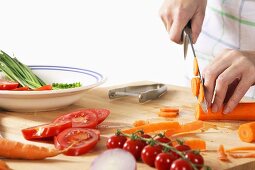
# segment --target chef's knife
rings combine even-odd
[[[192,50],[192,52],[195,59],[196,57],[196,56],[193,44],[192,37],[191,22],[189,21],[187,25],[185,27],[183,32],[183,36],[184,52],[184,59],[186,59],[187,52],[188,48],[188,44],[190,43]],[[200,102],[201,108],[202,106],[203,111],[207,113],[208,112],[207,105],[204,97],[203,102]],[[203,86],[203,87],[202,91],[203,90],[205,89],[204,84],[204,80],[201,74],[200,75],[200,70],[198,66],[198,72],[200,80],[200,82],[201,82]]]

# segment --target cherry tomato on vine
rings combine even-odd
[[[161,154],[161,150],[160,147],[156,146],[146,145],[148,146],[145,146],[143,150],[142,149],[141,157],[143,161],[143,162],[152,167],[156,166],[154,164],[156,157],[160,152]]]
[[[141,156],[141,153],[146,144],[145,145],[144,141],[138,140],[128,139],[124,144],[123,149],[129,152],[134,156],[136,160],[139,160]]]
[[[157,155],[155,161],[155,163],[154,163],[157,170],[169,170],[172,164],[176,159],[176,157],[171,153],[161,153]]]
[[[106,145],[108,149],[121,148],[123,148],[124,143],[128,140],[127,139],[125,136],[117,135],[113,135],[115,136],[110,136],[112,137],[108,138],[107,143]]]
[[[199,170],[200,169],[202,168],[204,164],[204,160],[202,156],[200,154],[193,151],[190,151],[185,154],[185,158],[189,159],[192,163],[196,164],[196,166]]]
[[[170,146],[172,146],[171,141],[169,138],[165,137],[161,137],[154,139],[158,142],[162,143],[166,143]],[[162,151],[164,148],[164,147],[160,145],[158,145],[161,149]]]
[[[187,145],[178,145],[174,147],[179,151],[184,152],[191,150],[191,148]]]
[[[193,170],[192,165],[190,163],[183,159],[178,159],[176,160],[172,163],[172,164],[170,168],[170,170]]]

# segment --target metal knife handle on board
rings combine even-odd
[[[185,27],[183,32],[183,36],[184,50],[184,59],[186,59],[187,52],[188,48],[188,44],[190,43],[192,50],[192,52],[195,59],[196,57],[196,55],[193,44],[192,37],[191,21],[189,21]],[[204,97],[203,102],[200,103],[201,107],[202,107],[203,111],[207,113],[208,112],[207,105]],[[203,90],[205,89],[204,86],[204,80],[200,72],[200,70],[198,67],[198,74],[200,79],[200,83],[201,82],[203,86]]]

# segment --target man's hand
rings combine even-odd
[[[208,0],[165,0],[159,12],[162,20],[170,37],[171,40],[177,43],[181,43],[181,35],[184,28],[190,19],[191,20],[192,34],[193,43],[195,43],[201,31],[201,29],[204,18],[207,1]]]
[[[226,114],[232,111],[242,98],[248,90],[255,82],[255,51],[246,51],[228,50],[224,50],[221,54],[217,56],[209,66],[207,66],[203,72],[203,76],[205,80],[204,85],[205,83],[205,98],[209,107],[212,106],[212,111],[217,112],[223,105],[224,101],[226,102],[223,113]],[[213,97],[214,96],[214,101],[212,101]],[[214,93],[215,91],[215,97]]]

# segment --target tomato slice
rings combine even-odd
[[[32,90],[36,91],[40,91],[47,90],[52,90],[52,86],[50,85],[45,85],[38,88]]]
[[[64,121],[71,121],[72,123],[72,127],[76,127],[91,128],[96,128],[96,127],[98,123],[98,119],[96,114],[92,112],[81,110],[79,111],[71,112],[71,113],[61,116],[57,118],[53,121],[54,123]]]
[[[11,90],[17,88],[19,85],[19,83],[6,80],[0,80],[0,90]]]
[[[102,123],[109,115],[110,113],[110,111],[106,109],[87,109],[84,111],[89,111],[95,113],[97,115],[98,119],[98,124]]]
[[[29,89],[30,88],[26,86],[24,87],[19,87],[11,90],[16,91],[28,91]]]
[[[68,121],[61,121],[63,122],[58,122],[54,123],[46,124],[41,125],[28,128],[24,129],[22,129],[22,133],[25,139],[29,140],[32,139],[37,139],[50,137],[58,135],[61,132],[65,129],[72,127],[72,122]]]
[[[70,147],[67,152],[63,153],[66,155],[73,156],[81,155],[84,154],[88,152],[95,147],[98,141],[98,134],[97,134],[89,129],[83,128],[70,128],[66,129],[56,136],[55,135],[54,141],[55,147],[62,150],[67,148]]]

